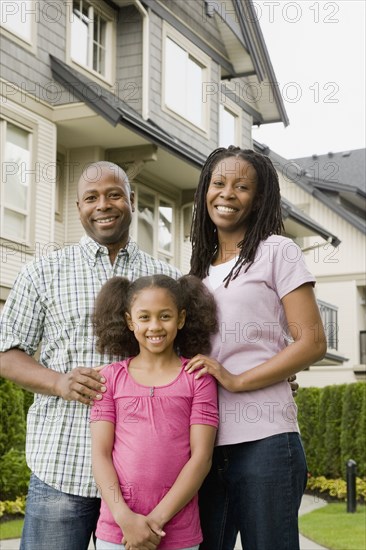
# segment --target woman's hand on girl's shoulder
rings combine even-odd
[[[190,374],[196,371],[199,371],[195,375],[195,379],[199,379],[206,374],[211,374],[226,390],[233,392],[238,391],[236,387],[236,376],[227,371],[218,361],[210,357],[199,354],[190,359],[185,368],[185,370]]]

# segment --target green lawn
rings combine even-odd
[[[22,519],[16,519],[14,520],[6,521],[0,523],[0,540],[7,539],[16,538],[20,538],[24,520]]]
[[[331,503],[326,506],[309,513],[299,518],[300,532],[306,537],[331,550],[365,550],[366,546],[366,505],[357,505],[357,513],[346,513],[346,503]]]
[[[365,550],[366,546],[366,506],[357,505],[357,513],[351,514],[346,512],[346,503],[331,503],[324,507],[314,511],[299,518],[300,528],[301,533],[308,538],[331,550]],[[23,524],[23,519],[18,519],[0,523],[0,540],[20,537]]]

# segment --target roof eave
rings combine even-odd
[[[344,219],[351,225],[366,235],[366,226],[359,221],[350,216],[343,208],[332,201],[319,189],[314,184],[311,178],[301,175],[301,171],[295,169],[295,166],[299,167],[294,161],[292,164],[294,168],[291,170],[291,161],[288,160],[273,152],[269,147],[254,140],[253,141],[253,148],[263,154],[270,157],[275,167],[286,172],[286,177],[301,187],[304,191],[313,196]]]
[[[51,72],[56,81],[71,92],[76,97],[87,105],[95,112],[106,120],[112,125],[115,126],[119,123],[131,129],[138,134],[147,139],[151,142],[164,148],[173,154],[179,157],[200,169],[205,161],[206,157],[185,143],[171,136],[161,128],[150,121],[146,121],[131,109],[123,108],[124,102],[116,96],[116,106],[112,105],[103,95],[102,87],[99,94],[96,94],[94,83],[73,69],[70,68],[60,60],[54,56],[50,55],[51,65]]]

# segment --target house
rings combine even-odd
[[[236,143],[244,147],[252,147],[251,127],[255,123],[288,122],[271,64],[251,2],[228,1],[222,4],[205,0],[190,2],[167,0],[62,0],[58,2],[29,0],[3,0],[1,4],[1,119],[3,171],[1,244],[2,262],[1,300],[5,299],[20,267],[33,256],[45,254],[67,243],[77,242],[83,232],[75,206],[77,179],[89,162],[106,159],[116,162],[127,170],[136,194],[137,210],[131,234],[143,249],[188,271],[190,248],[187,244],[193,197],[201,166],[209,153],[220,144]]]
[[[209,153],[218,146],[234,143],[244,148],[253,148],[252,125],[276,122],[289,123],[252,0],[231,0],[221,3],[208,0],[185,2],[178,0],[63,0],[57,1],[3,0],[0,5],[1,90],[2,180],[1,219],[1,271],[0,302],[5,300],[20,268],[34,256],[45,255],[66,244],[78,242],[83,232],[75,207],[77,181],[82,171],[93,161],[106,159],[121,165],[127,172],[134,188],[137,206],[131,235],[145,251],[188,271],[190,254],[189,234],[194,193],[202,164]],[[296,238],[324,239],[338,246],[337,227],[330,231],[285,195],[283,203],[286,232]]]
[[[366,248],[365,244],[366,224],[365,149],[287,160],[256,142],[255,147],[269,156],[276,167],[280,177],[281,193],[284,199],[313,220],[319,220],[326,227],[330,234],[335,233],[340,240],[328,238],[319,231],[317,235],[292,234],[304,252],[307,265],[317,278],[316,293],[328,338],[328,349],[325,358],[318,364],[297,375],[302,386],[310,385],[321,386],[338,383],[347,383],[366,378]]]

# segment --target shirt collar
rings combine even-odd
[[[94,266],[98,258],[98,257],[109,254],[107,247],[97,242],[87,235],[84,235],[80,241],[80,245],[82,250],[88,261]],[[124,256],[128,256],[130,263],[134,260],[138,253],[138,247],[136,243],[130,239],[127,243],[125,248],[120,249],[117,255],[117,262],[120,257]]]

